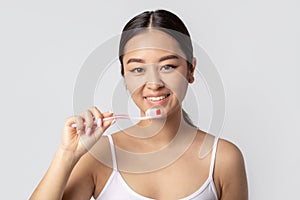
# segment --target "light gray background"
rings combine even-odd
[[[77,74],[88,55],[103,42],[120,32],[126,22],[136,14],[149,9],[165,8],[175,12],[182,18],[188,27],[194,40],[198,41],[205,49],[217,67],[222,77],[226,94],[226,120],[222,136],[237,144],[243,152],[246,163],[249,185],[250,199],[257,200],[274,199],[294,199],[299,196],[298,192],[300,175],[299,170],[300,159],[299,150],[299,103],[299,55],[300,51],[299,1],[269,1],[265,0],[245,1],[230,0],[226,1],[119,1],[112,0],[103,2],[99,1],[20,1],[0,1],[0,72],[1,102],[0,107],[1,117],[1,169],[0,173],[1,199],[27,199],[45,172],[59,143],[64,119],[72,113],[72,96]]]

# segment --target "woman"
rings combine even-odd
[[[162,114],[158,118],[142,120],[131,127],[108,136],[102,136],[105,130],[114,123],[114,119],[106,120],[102,118],[112,117],[113,113],[103,113],[95,107],[87,110],[79,116],[68,117],[63,128],[62,142],[47,172],[33,193],[30,199],[90,199],[93,195],[95,199],[201,199],[243,200],[248,199],[247,182],[243,158],[241,153],[237,147],[231,143],[222,139],[217,140],[212,136],[194,127],[181,107],[188,85],[194,81],[194,72],[197,60],[193,57],[193,50],[191,40],[187,29],[181,20],[171,12],[163,10],[158,10],[140,14],[129,21],[124,28],[122,33],[119,50],[119,57],[121,65],[121,72],[125,80],[126,86],[133,100],[140,110],[142,117],[150,109],[157,108]],[[199,148],[203,147],[209,137],[215,144],[205,157],[199,159]],[[146,156],[153,152],[157,152],[156,157]],[[136,156],[127,156],[128,152],[133,152]],[[145,155],[142,159],[137,155]]]

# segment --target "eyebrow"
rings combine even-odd
[[[180,58],[176,55],[168,55],[163,57],[162,56],[159,60],[159,62],[160,62],[171,59],[178,59]],[[132,62],[143,63],[145,63],[145,60],[138,58],[132,58],[128,60],[127,63],[128,64]]]
[[[171,59],[178,59],[180,58],[176,55],[168,55],[166,56],[165,56],[159,59],[159,63],[160,62]]]

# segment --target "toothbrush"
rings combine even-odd
[[[103,121],[107,121],[113,119],[129,119],[144,120],[158,118],[162,117],[162,114],[160,109],[158,108],[151,108],[147,110],[145,114],[147,115],[142,117],[138,116],[130,116],[126,114],[118,114],[114,115],[111,117],[102,118],[101,124]],[[72,124],[72,127],[76,127],[76,124]]]

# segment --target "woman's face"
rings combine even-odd
[[[146,110],[152,107],[157,106],[163,109],[163,112],[168,114],[174,111],[181,109],[181,103],[185,96],[188,84],[188,83],[193,81],[193,70],[188,70],[187,64],[184,53],[181,50],[176,40],[169,35],[161,31],[150,29],[145,32],[139,34],[130,39],[126,45],[123,58],[124,74],[126,85],[134,101],[144,114]]]

